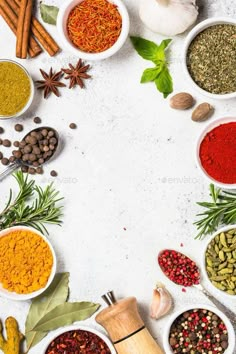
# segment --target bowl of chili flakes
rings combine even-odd
[[[90,327],[84,326],[72,325],[60,329],[56,331],[50,335],[50,342],[46,344],[46,345],[43,351],[44,354],[68,354],[72,353],[87,354],[117,354],[112,344],[108,338],[97,330]]]
[[[62,43],[67,50],[85,60],[100,60],[105,59],[115,54],[124,44],[128,36],[130,24],[128,11],[122,1],[123,0],[66,0],[61,6],[58,15],[57,22],[57,26],[61,39]]]

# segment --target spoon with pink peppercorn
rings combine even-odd
[[[166,249],[160,252],[158,256],[158,263],[162,271],[170,280],[176,284],[184,287],[188,287],[193,286],[199,290],[213,303],[223,312],[228,316],[232,323],[236,324],[236,314],[218,300],[206,290],[200,282],[201,280],[200,275],[200,271],[196,263],[188,257],[180,252],[174,250]]]

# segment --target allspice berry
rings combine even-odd
[[[72,123],[68,126],[72,129],[76,129],[77,127],[78,126],[74,123]]]
[[[6,147],[10,147],[11,145],[11,141],[7,139],[4,139],[3,142],[3,146]]]
[[[41,121],[40,117],[35,117],[34,119],[34,123],[39,124],[41,123]]]
[[[54,170],[53,169],[50,173],[50,174],[52,177],[56,177],[58,175],[56,171]]]
[[[15,129],[18,133],[19,132],[23,131],[23,125],[21,124],[17,124],[15,125]]]
[[[6,166],[9,164],[9,159],[7,158],[2,158],[1,163]]]

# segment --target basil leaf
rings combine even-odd
[[[40,11],[42,19],[44,22],[52,25],[56,25],[57,18],[59,10],[59,8],[54,6],[49,6],[42,3],[40,5]]]
[[[153,61],[156,60],[158,51],[159,50],[159,46],[153,42],[142,38],[138,37],[131,36],[130,38],[134,47],[140,56],[147,60]]]
[[[167,67],[165,66],[161,72],[155,80],[155,83],[158,90],[162,93],[163,93],[164,98],[167,98],[169,94],[173,92],[173,82],[171,76]]]
[[[141,83],[146,83],[152,81],[154,81],[160,73],[163,67],[163,65],[162,63],[158,63],[160,64],[153,68],[149,68],[145,70],[144,70],[143,74],[141,78]]]
[[[25,336],[27,343],[28,349],[32,347],[42,340],[47,334],[47,332],[38,332],[32,331],[33,328],[39,321],[47,313],[60,304],[64,303],[67,299],[69,291],[69,273],[57,273],[52,283],[48,289],[41,295],[37,297],[33,300],[28,313],[25,325]]]
[[[158,49],[158,53],[157,51],[156,56],[157,60],[165,61],[166,57],[165,54],[165,50],[172,41],[172,39],[165,39],[167,40],[163,40],[160,45]]]
[[[100,306],[101,305],[89,302],[75,302],[73,303],[65,303],[58,306],[51,311],[46,314],[37,324],[34,329],[36,331],[47,332],[64,326],[69,325],[77,321],[81,321],[86,319],[90,317],[97,311]]]

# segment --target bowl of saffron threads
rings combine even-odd
[[[196,162],[199,169],[208,182],[214,184],[222,189],[235,190],[236,188],[236,117],[225,117],[216,120],[207,125],[201,133],[197,140],[195,153],[196,155]]]
[[[86,60],[100,60],[105,59],[115,54],[124,44],[128,36],[130,24],[128,12],[125,6],[121,0],[66,0],[61,6],[58,14],[57,25],[61,41],[65,48],[75,55]]]

